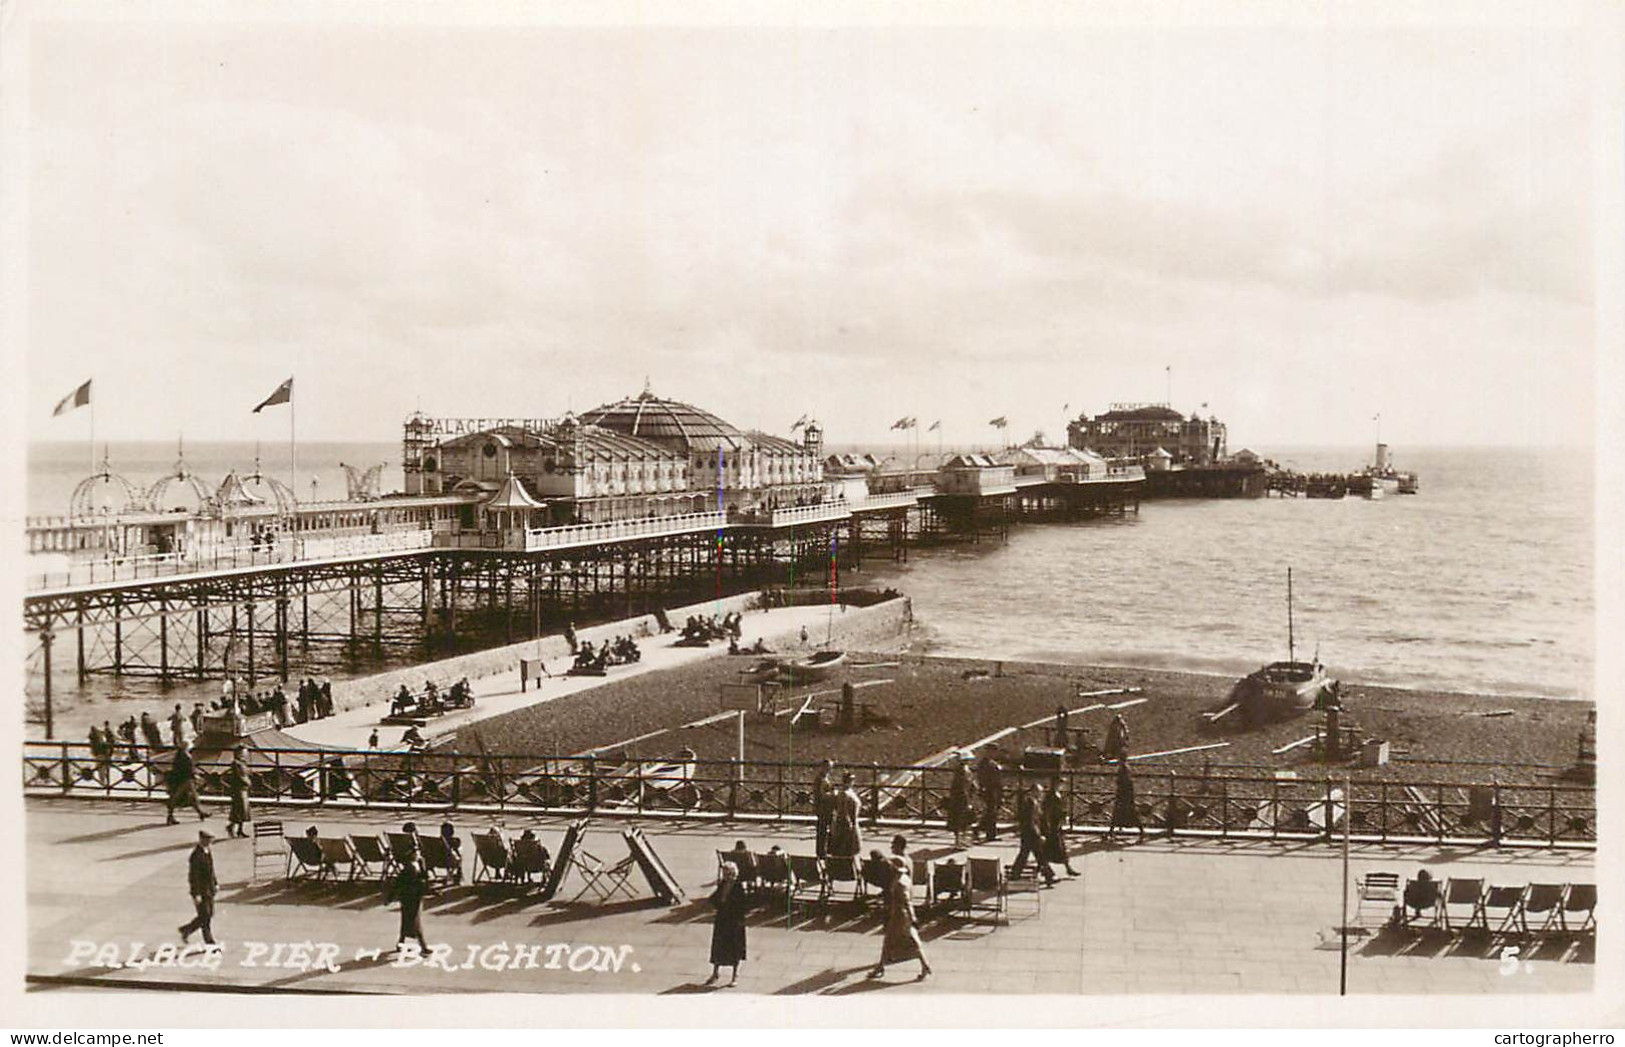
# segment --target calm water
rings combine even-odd
[[[944,654],[1175,668],[1238,674],[1286,654],[1285,570],[1292,565],[1299,651],[1319,650],[1334,672],[1360,681],[1494,693],[1590,697],[1593,688],[1592,479],[1589,453],[1495,450],[1423,450],[1403,456],[1399,466],[1421,472],[1422,494],[1379,501],[1281,499],[1147,502],[1136,519],[1015,527],[1007,543],[911,550],[906,566],[878,560],[864,565],[863,582],[892,584],[911,595],[931,646]],[[1369,457],[1362,449],[1285,451],[1261,448],[1259,452],[1304,469],[1352,470]]]
[[[1024,525],[1013,529],[1008,542],[911,550],[908,565],[872,560],[852,582],[895,585],[912,595],[927,638],[940,653],[1164,667],[1238,674],[1285,653],[1285,567],[1294,567],[1298,641],[1348,679],[1488,692],[1590,697],[1593,648],[1592,549],[1592,463],[1589,455],[1559,450],[1401,450],[1400,466],[1422,473],[1422,494],[1379,501],[1239,500],[1146,502],[1138,517],[1071,524]],[[308,497],[313,475],[321,498],[342,497],[345,487],[340,461],[363,466],[387,460],[383,489],[400,488],[399,444],[303,444],[299,450],[300,495]],[[84,445],[36,445],[29,456],[29,513],[62,513],[75,484],[89,472]],[[133,482],[146,485],[167,472],[177,457],[173,444],[113,444],[111,465]],[[229,469],[250,470],[255,454],[252,444],[189,444],[186,463],[213,487]],[[1350,470],[1366,461],[1369,449],[1257,450],[1302,469]],[[263,467],[286,480],[287,447],[265,447]]]

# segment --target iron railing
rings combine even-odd
[[[255,750],[248,755],[255,804],[481,812],[622,814],[720,819],[805,820],[813,818],[813,763],[595,756],[502,756],[319,749]],[[1345,817],[1354,840],[1483,844],[1493,839],[1493,808],[1499,808],[1499,840],[1505,844],[1594,848],[1598,837],[1595,790],[1581,785],[1487,785],[1481,782],[1360,780],[1283,778],[1251,768],[1212,767],[1203,771],[1135,772],[1135,809],[1147,831],[1211,837],[1313,839],[1343,835]],[[170,752],[120,744],[112,758],[94,756],[88,743],[26,742],[22,764],[25,795],[94,798],[163,799]],[[865,765],[838,769],[851,772],[871,826],[942,826],[948,813],[953,773],[946,767]],[[1011,822],[1017,793],[1025,783],[1059,780],[1071,829],[1101,832],[1110,826],[1116,804],[1115,776],[1105,767],[1052,773],[1006,772],[999,820]],[[200,761],[196,781],[204,798],[225,799],[229,753]],[[1493,789],[1494,806],[1486,812],[1485,789]]]

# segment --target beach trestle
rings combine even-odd
[[[704,821],[811,821],[816,762],[714,760],[640,761],[617,754],[574,756],[416,753],[286,749],[250,751],[251,801],[258,807],[455,813],[472,821],[514,815],[617,814]],[[1207,764],[1200,768],[1158,766],[1146,755],[1132,764],[1140,817],[1148,830],[1175,836],[1309,840],[1341,837],[1346,818],[1353,841],[1481,846],[1493,842],[1494,825],[1474,798],[1489,783],[1456,780],[1286,776],[1269,767]],[[94,756],[86,742],[25,742],[22,763],[25,796],[164,802],[169,751],[121,747],[111,759]],[[1597,797],[1591,785],[1494,785],[1500,846],[1595,848],[1597,838]],[[946,751],[940,761],[909,766],[850,765],[870,826],[943,827],[954,769]],[[1103,832],[1109,825],[1116,793],[1115,766],[1101,765],[1031,774],[1035,780],[1059,779],[1071,829]],[[229,754],[198,760],[196,782],[205,801],[226,802]],[[1027,773],[1011,768],[1000,820],[1012,822],[1017,789],[1008,786]]]

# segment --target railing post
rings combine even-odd
[[[1221,838],[1227,838],[1230,824],[1230,810],[1228,800],[1228,778],[1220,778]]]
[[[1325,826],[1324,835],[1328,840],[1332,838],[1334,831],[1335,810],[1333,799],[1333,788],[1331,779],[1327,778],[1324,781],[1325,807]],[[1345,806],[1349,799],[1345,796]]]
[[[1556,840],[1556,796],[1555,787],[1549,787],[1548,811],[1549,815],[1548,842],[1549,846],[1555,846]]]
[[[870,770],[871,775],[870,790],[870,829],[878,828],[880,815],[880,794],[878,765],[872,762]]]
[[[738,793],[744,770],[744,766],[742,762],[735,758],[730,761],[731,765],[727,805],[728,818],[733,819],[737,813]]]
[[[1380,784],[1379,807],[1379,838],[1386,843],[1388,832],[1388,791],[1387,782],[1383,780]]]
[[[71,792],[73,776],[69,753],[69,743],[64,740],[61,744],[61,756],[63,777],[62,790],[65,795]]]
[[[598,786],[596,760],[596,756],[589,754],[587,758],[588,788],[587,807],[589,812],[595,811],[597,806]]]

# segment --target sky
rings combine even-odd
[[[900,415],[940,422],[949,444],[991,440],[990,418],[1008,416],[1011,436],[1061,435],[1065,418],[1120,402],[1165,401],[1225,419],[1233,447],[1368,444],[1378,431],[1396,446],[1591,442],[1595,340],[1593,89],[1586,30],[1528,17],[1492,27],[1348,24],[1330,16],[1290,24],[847,25],[646,27],[260,21],[33,21],[27,71],[26,363],[30,438],[85,440],[90,411],[50,417],[56,400],[93,377],[97,439],[287,439],[288,407],[249,410],[291,374],[301,440],[392,440],[406,414],[549,417],[651,389],[749,427],[785,433],[799,415],[815,416],[838,444],[886,439]]]

